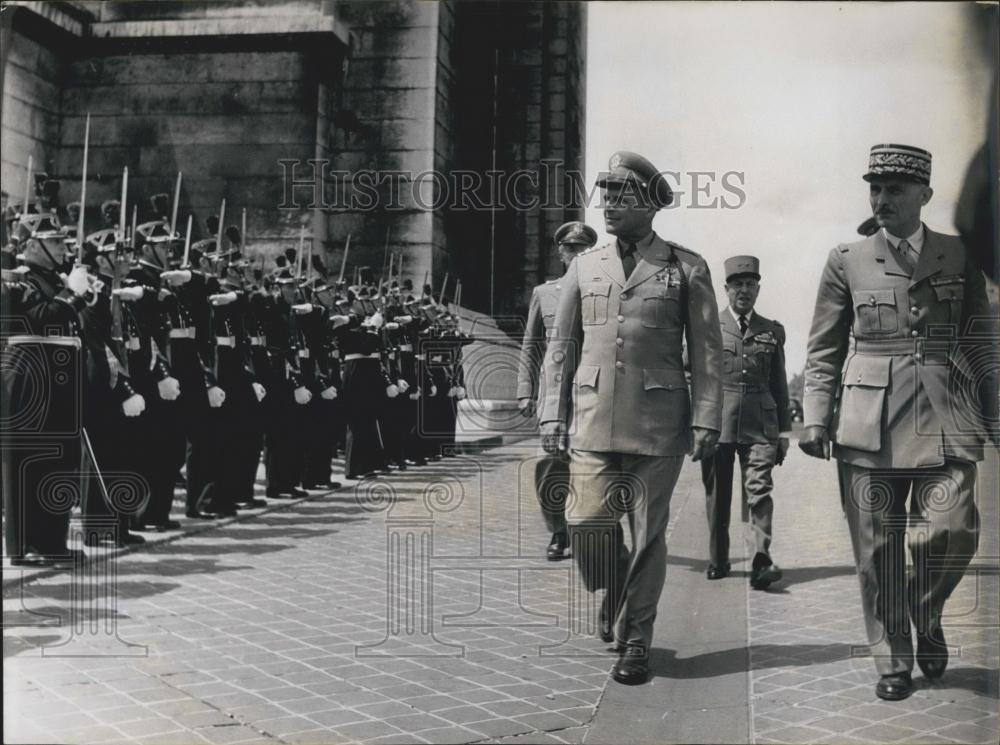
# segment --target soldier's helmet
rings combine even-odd
[[[64,237],[57,217],[51,213],[28,213],[20,216],[14,232],[19,243],[32,239],[42,240],[49,239],[58,239]]]
[[[157,245],[168,243],[174,240],[175,236],[170,233],[169,226],[164,220],[156,220],[137,225],[135,240],[137,249],[147,243]]]

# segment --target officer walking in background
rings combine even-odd
[[[998,433],[987,431],[986,422],[996,422],[996,373],[975,362],[990,358],[997,325],[988,305],[984,277],[960,239],[930,230],[921,221],[921,211],[931,198],[931,153],[919,148],[888,143],[872,147],[867,175],[871,208],[880,230],[861,240],[832,249],[820,281],[810,335],[805,376],[803,451],[814,457],[829,458],[831,440],[835,457],[841,462],[843,499],[857,564],[865,623],[879,679],[875,693],[884,700],[903,700],[912,693],[913,644],[911,622],[916,632],[916,661],[928,679],[942,677],[949,655],[941,621],[945,602],[961,580],[978,544],[979,519],[975,501],[977,465],[988,437],[996,445]],[[914,571],[908,575],[903,546],[908,533]]]
[[[552,332],[562,284],[561,278],[551,280],[535,287],[532,293],[519,361],[517,389],[520,410],[526,418],[535,417],[545,399],[544,379],[540,373],[549,337]],[[569,480],[569,462],[565,451],[550,455],[543,451],[536,463],[534,477],[535,490],[546,525],[552,536],[545,555],[551,561],[565,559],[569,543],[565,514],[565,502]],[[579,252],[594,246],[597,241],[597,232],[583,222],[571,221],[560,226],[553,236],[563,267],[568,267]]]
[[[748,507],[753,550],[750,583],[754,589],[763,589],[782,578],[781,570],[771,561],[773,467],[782,463],[788,450],[791,423],[784,353],[785,331],[783,326],[756,313],[754,308],[760,289],[759,259],[752,256],[736,256],[725,261],[726,291],[730,304],[720,315],[723,349],[723,398],[722,429],[716,454],[701,461],[709,530],[709,564],[706,577],[711,580],[723,578],[729,574],[729,535],[734,457],[739,456],[744,509]]]
[[[569,446],[574,503],[567,510],[572,550],[587,590],[607,589],[601,611],[601,638],[617,642],[622,655],[612,671],[613,679],[628,685],[646,681],[655,614],[666,574],[666,533],[670,501],[686,452],[696,461],[712,455],[719,435],[722,399],[719,365],[722,347],[716,301],[707,264],[699,255],[658,236],[651,227],[657,211],[671,203],[673,194],[662,174],[648,160],[631,152],[618,152],[610,160],[610,170],[597,183],[604,190],[606,230],[617,240],[580,254],[566,272],[556,316],[555,331],[544,360],[546,395],[541,416],[543,446],[551,455]],[[625,549],[619,519],[627,513],[632,535],[632,552]],[[691,394],[686,383],[682,359],[682,341],[687,344],[691,373]]]

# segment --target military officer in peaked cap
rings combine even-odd
[[[753,550],[750,583],[756,589],[764,589],[783,576],[769,555],[772,533],[772,468],[783,461],[788,449],[791,423],[784,355],[785,329],[780,323],[765,318],[753,310],[760,290],[760,266],[757,257],[743,255],[725,260],[726,290],[730,305],[720,315],[723,344],[723,402],[722,429],[716,454],[701,461],[709,530],[709,579],[723,579],[729,572],[729,533],[734,458],[739,456],[742,490],[748,511]]]
[[[526,327],[522,343],[518,374],[517,392],[520,408],[525,417],[533,417],[541,407],[545,397],[544,380],[539,373],[549,337],[552,332],[562,284],[561,278],[551,280],[535,287],[530,301]],[[536,463],[534,478],[536,496],[539,500],[546,525],[552,535],[546,557],[553,562],[565,558],[569,543],[565,515],[565,498],[568,487],[569,472],[567,455],[563,452],[551,455],[543,454]],[[579,252],[596,245],[598,233],[584,222],[570,221],[559,227],[553,236],[563,265],[567,268]]]
[[[659,237],[651,227],[656,212],[672,202],[672,191],[661,173],[645,157],[621,151],[611,158],[609,171],[596,182],[604,189],[606,229],[616,240],[579,254],[565,274],[552,337],[544,361],[546,393],[541,416],[543,446],[550,453],[569,446],[572,494],[567,513],[573,555],[588,590],[606,589],[600,624],[601,638],[616,641],[621,655],[611,675],[622,684],[636,684],[646,681],[653,625],[666,571],[665,534],[671,495],[687,452],[697,461],[713,453],[721,425],[722,390],[719,373],[722,344],[715,296],[707,264],[698,254]],[[682,341],[687,340],[692,390],[687,387],[682,360]],[[625,550],[620,518],[628,514],[633,550]]]
[[[875,692],[882,699],[899,700],[912,694],[913,630],[916,636],[916,661],[929,680],[943,676],[949,650],[942,629],[943,607],[976,551],[979,522],[974,498],[978,464],[987,438],[996,443],[996,399],[995,374],[976,361],[990,356],[996,337],[996,321],[990,314],[983,275],[959,239],[929,229],[921,222],[921,211],[931,198],[931,154],[920,148],[886,143],[871,148],[868,173],[870,205],[879,230],[857,242],[839,245],[829,253],[819,286],[809,341],[804,394],[805,431],[799,445],[808,455],[830,458],[830,442],[841,466],[843,497],[861,585],[862,606],[879,680]],[[906,533],[915,570],[908,577],[903,545]]]

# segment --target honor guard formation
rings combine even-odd
[[[303,248],[306,236],[271,263],[247,249],[246,226],[225,225],[225,208],[205,221],[210,238],[191,243],[192,217],[183,236],[176,228],[180,173],[174,197],[158,193],[144,205],[129,202],[127,168],[122,175],[121,199],[101,204],[101,229],[84,230],[86,172],[81,203],[59,206],[59,182],[38,173],[21,207],[9,209],[5,218],[9,239],[3,250],[5,431],[3,485],[7,554],[15,566],[73,565],[82,552],[68,547],[69,519],[74,505],[80,508],[86,546],[143,544],[142,532],[176,530],[181,524],[171,516],[176,485],[183,475],[186,517],[207,521],[266,504],[253,490],[263,455],[267,500],[292,499],[341,486],[331,478],[332,459],[343,451],[346,477],[352,479],[447,458],[454,443],[457,402],[465,397],[461,349],[473,339],[462,333],[443,288],[435,300],[429,283],[416,292],[386,249],[387,266],[376,279],[357,267],[353,284],[344,281],[350,238],[337,276]]]

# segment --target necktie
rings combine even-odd
[[[915,270],[916,260],[911,249],[911,246],[907,240],[903,238],[897,245],[897,250],[904,265],[911,273]]]
[[[748,323],[747,319],[745,315],[740,315],[738,320],[739,324],[740,331],[742,335],[745,335],[748,329]]]
[[[637,248],[635,243],[628,243],[622,254],[622,264],[626,281],[636,266],[636,259],[635,255]]]

